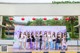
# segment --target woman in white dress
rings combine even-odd
[[[23,45],[24,49],[26,49],[26,45],[27,37],[26,32],[24,32],[23,37]]]
[[[24,46],[23,46],[26,41],[26,37],[23,33],[22,35],[22,32],[20,32],[19,37],[20,44],[20,48],[24,48]]]
[[[51,32],[49,31],[47,36],[48,40],[48,46],[49,50],[50,50],[52,38],[51,40]]]
[[[19,34],[19,38],[20,46],[20,50],[22,47],[22,32],[20,32]]]
[[[67,45],[66,41],[66,37],[65,34],[62,38],[61,44],[62,48],[62,50],[67,50]]]
[[[35,37],[36,49],[37,50],[38,50],[39,40],[38,32],[36,32]]]
[[[44,39],[44,49],[46,49],[47,44],[46,46],[48,40],[47,35],[47,31],[45,31],[44,34],[43,39],[44,37],[43,41]]]

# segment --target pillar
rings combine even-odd
[[[1,40],[2,32],[2,27],[0,27],[0,38]],[[2,16],[0,16],[0,25],[2,25]]]
[[[80,20],[80,16],[78,16],[78,25],[80,25]],[[80,38],[80,26],[79,27],[79,40]]]

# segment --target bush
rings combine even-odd
[[[74,33],[74,35],[72,35],[72,32],[69,32],[70,37],[73,39],[78,39],[79,37],[79,33]]]

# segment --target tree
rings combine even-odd
[[[67,31],[70,32],[72,33],[70,33],[72,38],[75,38],[75,33],[74,35],[75,32],[73,31],[76,31],[74,27],[74,26],[78,25],[78,16],[64,16],[65,23],[66,27],[67,27]],[[67,21],[65,19],[66,18],[69,17],[71,19]]]
[[[29,25],[33,22],[29,21],[28,21],[26,25],[28,26]]]
[[[44,22],[41,18],[39,19],[33,20],[31,24],[30,25],[42,26],[44,23]]]
[[[9,20],[9,16],[3,16],[3,23],[2,21],[3,26],[7,26],[5,25],[8,24],[14,26],[13,24],[14,22]],[[2,37],[3,39],[6,38],[5,29],[7,28],[3,27],[2,28]]]

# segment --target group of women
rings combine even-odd
[[[56,35],[55,32],[46,31],[42,33],[42,31],[36,32],[38,31],[35,32],[23,32],[25,33],[20,32],[19,37],[20,44],[20,48],[26,49],[26,46],[28,46],[27,49],[34,49],[39,50],[40,48],[40,50],[44,49],[44,50],[48,49],[51,50],[51,49],[55,50],[59,50],[63,49],[66,50],[67,48],[67,43],[66,45],[67,40],[67,36],[66,33],[58,32]],[[23,46],[22,47],[22,45],[23,45]]]

